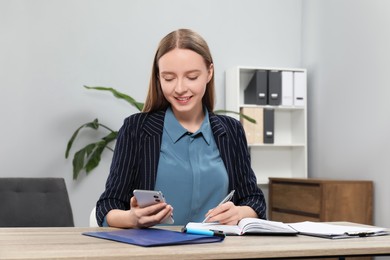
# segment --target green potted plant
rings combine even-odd
[[[94,142],[88,144],[73,154],[73,178],[75,181],[83,170],[88,174],[99,165],[103,151],[106,149],[113,151],[113,147],[112,149],[109,144],[113,144],[117,137],[119,131],[111,129],[111,128],[99,122],[98,117],[92,121],[84,124],[77,128],[68,142],[65,153],[65,158],[69,157],[71,148],[77,137],[80,131],[86,128],[98,131],[103,128],[108,134]],[[130,96],[120,92],[113,88],[98,86],[93,87],[89,86],[83,86],[88,89],[111,92],[116,98],[124,100],[139,110],[142,111],[144,104],[137,101]],[[221,110],[217,110],[213,113],[230,113],[237,114],[241,117],[253,123],[257,122],[252,118],[234,111]]]

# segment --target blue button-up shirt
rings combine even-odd
[[[158,166],[157,176],[155,190],[160,190],[164,193],[167,203],[173,206],[174,212],[175,225],[184,225],[191,221],[199,222],[203,221],[205,215],[209,209],[214,208],[227,195],[229,182],[226,168],[220,156],[210,125],[208,112],[205,108],[205,118],[199,130],[194,133],[189,133],[178,121],[169,107],[165,116],[160,158]]]

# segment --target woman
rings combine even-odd
[[[244,217],[266,218],[266,205],[262,191],[257,187],[256,178],[250,165],[250,158],[244,131],[239,121],[227,116],[214,114],[214,65],[208,45],[202,37],[193,31],[186,29],[180,29],[170,33],[161,40],[155,55],[147,98],[142,113],[135,114],[127,118],[119,132],[110,172],[105,190],[97,203],[97,218],[99,225],[126,228],[136,228],[149,227],[160,223],[174,213],[175,225],[183,225],[191,221],[200,223],[207,215],[209,223],[217,221],[223,224],[236,224]],[[168,203],[161,203],[143,208],[139,207],[133,193],[133,189],[162,190]],[[236,190],[232,201],[217,205],[231,190]]]

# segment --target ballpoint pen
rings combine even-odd
[[[235,190],[232,190],[218,205],[218,206],[226,202],[230,201],[234,194]],[[209,215],[201,222],[204,223],[210,218],[210,215]]]
[[[346,235],[351,236],[363,237],[372,236],[376,234],[378,232],[371,232],[367,231],[369,232],[345,232]]]

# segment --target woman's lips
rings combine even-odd
[[[186,103],[192,98],[190,97],[175,97],[176,100],[180,103]]]

